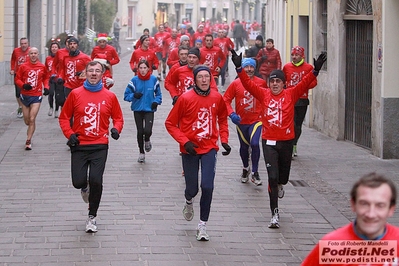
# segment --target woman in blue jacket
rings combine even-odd
[[[149,152],[152,148],[150,138],[152,134],[152,130],[154,117],[154,113],[157,109],[157,106],[162,103],[162,95],[159,83],[156,77],[151,73],[148,61],[142,59],[138,64],[138,68],[137,75],[132,78],[125,89],[124,98],[125,101],[131,102],[131,110],[133,111],[137,130],[137,138],[140,155],[139,153],[138,163],[145,163],[145,152]]]

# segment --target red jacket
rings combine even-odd
[[[12,53],[10,65],[10,70],[14,71],[14,73],[17,73],[19,66],[28,61],[29,61],[29,51],[30,47],[28,47],[26,51],[22,51],[21,47],[18,47],[14,49]]]
[[[53,66],[53,64],[55,56],[47,56],[45,62],[45,64],[47,71],[48,78],[50,78],[52,72]]]
[[[166,129],[169,133],[180,145],[180,151],[183,153],[187,153],[184,148],[184,144],[190,141],[199,146],[196,150],[198,154],[204,154],[208,152],[212,149],[219,150],[218,142],[220,137],[221,143],[228,143],[229,132],[228,132],[227,109],[222,97],[218,92],[211,90],[210,94],[206,96],[200,96],[193,90],[191,90],[182,95],[171,110],[165,122]]]
[[[262,135],[262,139],[266,140],[281,141],[294,139],[295,135],[294,128],[294,108],[295,104],[301,95],[306,92],[309,86],[316,78],[312,71],[308,73],[297,86],[285,89],[283,89],[281,93],[277,95],[273,95],[270,89],[265,90],[250,79],[243,69],[238,75],[244,87],[258,100],[263,104],[263,109],[264,111],[262,125],[263,123]]]
[[[155,66],[156,70],[157,69],[159,65],[159,61],[156,55],[154,50],[149,49],[145,50],[141,48],[140,48],[134,51],[133,52],[129,63],[132,70],[133,71],[136,67],[137,69],[137,64],[143,59],[148,61],[150,68],[151,73],[153,71],[152,66]]]
[[[82,52],[81,52],[76,56],[69,56],[64,57],[63,62],[63,63],[60,68],[60,70],[64,79],[64,87],[66,87],[70,89],[74,89],[79,87],[83,85],[84,80],[86,79],[85,77],[81,77],[77,75],[80,72],[84,72],[88,63],[91,62],[91,58],[87,55]]]
[[[370,256],[355,256],[351,257],[347,256],[349,254],[341,255],[329,256],[328,258],[335,259],[342,259],[342,263],[337,263],[337,262],[329,264],[325,263],[321,264],[319,263],[320,245],[320,241],[310,253],[304,260],[301,265],[306,266],[310,265],[337,266],[343,266],[364,265],[370,266],[397,265],[396,263],[392,263],[384,264],[383,262],[379,263],[365,262],[349,263],[345,262],[345,258],[357,258],[361,257],[370,259]],[[329,233],[322,238],[322,241],[330,242],[347,243],[347,241],[353,242],[362,240],[355,232],[353,222],[334,231]],[[382,243],[386,243],[391,240],[392,241],[397,241],[395,250],[398,251],[399,249],[399,228],[390,224],[386,224],[386,233],[381,239],[377,241],[367,240],[366,239],[364,243],[368,246],[362,248],[365,252],[366,248],[369,253],[373,252],[372,247],[380,249],[382,245],[377,245],[373,246],[371,242]],[[341,250],[345,248],[349,251],[358,251],[363,246],[347,245],[332,245],[331,247],[334,251]],[[397,253],[396,258],[384,256],[371,256],[374,260],[375,259],[389,258],[393,260],[399,261],[399,256]]]
[[[178,48],[178,47],[180,43],[180,38],[178,37],[174,38],[174,39],[171,37],[165,40],[165,50],[168,55],[173,49]]]
[[[180,58],[179,58],[178,54],[178,50],[179,48],[177,47],[170,51],[167,61],[168,62],[166,62],[169,67],[170,68],[178,62]]]
[[[173,85],[171,82],[171,77],[173,74],[179,67],[183,66],[185,66],[180,64],[180,61],[178,61],[171,67],[170,67],[169,71],[165,79],[164,84],[165,89],[169,91],[168,87],[169,88],[174,86]],[[171,97],[173,98],[172,94]]]
[[[118,64],[120,61],[119,55],[118,54],[113,46],[107,44],[105,47],[106,48],[100,48],[100,46],[95,46],[92,51],[91,55],[91,59],[97,58],[97,54],[104,54],[106,55],[106,59],[110,62],[111,66],[114,65]]]
[[[223,98],[226,103],[228,114],[229,115],[234,111],[231,105],[233,99],[235,99],[235,112],[242,118],[240,123],[245,125],[252,124],[258,122],[262,120],[263,109],[262,104],[259,100],[255,99],[244,87],[240,79],[235,79],[229,86],[224,94]],[[254,76],[252,80],[260,87],[267,89],[266,88],[266,81],[258,77]]]
[[[256,57],[257,62],[260,64],[259,73],[263,76],[269,77],[269,76],[271,72],[272,71],[276,69],[281,69],[282,67],[281,59],[279,51],[273,47],[272,49],[263,48],[259,51]],[[262,60],[262,56],[267,56],[266,60]]]
[[[198,40],[202,40],[200,41],[204,42],[204,38],[206,34],[204,30],[202,33],[201,33],[197,31],[197,32],[194,33],[191,37],[191,41],[190,46],[193,47],[195,46],[195,41]]]
[[[52,70],[51,74],[57,74],[59,78],[65,79],[62,72],[63,66],[63,61],[65,57],[69,55],[69,50],[65,48],[61,49],[59,49],[56,53],[54,58]]]
[[[225,63],[226,59],[226,57],[219,46],[217,46],[213,45],[210,49],[205,46],[200,49],[200,64],[202,64],[207,65],[210,69],[213,76],[219,76],[220,72],[215,71],[218,66],[221,70]]]
[[[291,62],[284,65],[283,70],[284,73],[286,78],[286,86],[289,87],[293,87],[297,85],[307,73],[313,70],[313,66],[305,62],[298,66],[296,66]],[[317,84],[317,79],[316,79],[309,85],[308,89],[310,89],[314,88]],[[308,91],[307,91],[299,98],[303,99],[307,99],[308,97]]]
[[[110,118],[112,119],[113,127],[117,129],[120,134],[122,130],[124,121],[123,116],[119,102],[116,96],[113,92],[103,88],[103,89],[97,92],[91,92],[82,86],[73,90],[72,90],[65,102],[59,117],[59,123],[65,137],[69,139],[72,134],[77,134],[81,145],[108,144],[109,138],[109,132]],[[70,120],[73,116],[73,124],[71,129]]]
[[[30,60],[25,63],[19,66],[17,73],[16,72],[15,82],[18,87],[21,88],[21,94],[31,96],[42,96],[43,88],[48,88],[49,79],[45,65],[38,61],[33,65]],[[30,90],[24,90],[23,87],[24,84],[30,84],[33,88]]]
[[[170,33],[163,31],[165,32],[158,32],[154,35],[155,43],[156,43],[155,52],[164,52],[165,41],[170,37]]]
[[[234,49],[234,44],[231,40],[230,38],[225,37],[223,38],[218,38],[214,39],[214,46],[216,46],[220,47],[226,58],[229,54],[229,51],[232,49]]]
[[[170,73],[170,83],[168,79],[168,85],[165,81],[165,87],[169,92],[172,98],[176,97],[174,96],[179,96],[186,92],[190,86],[194,85],[194,78],[193,69],[191,68],[187,65],[178,68],[172,73]],[[212,90],[218,91],[217,85],[214,79],[212,77],[210,86]]]

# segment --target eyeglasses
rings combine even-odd
[[[86,71],[89,73],[94,73],[98,74],[102,73],[102,70],[98,69],[90,69]]]

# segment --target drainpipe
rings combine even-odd
[[[18,17],[18,0],[14,0],[14,47],[18,47],[19,46],[18,35],[18,26],[19,22]]]

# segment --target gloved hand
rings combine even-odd
[[[225,150],[226,151],[222,152],[222,155],[225,156],[229,155],[231,151],[231,147],[226,143],[222,143],[222,145]]]
[[[111,137],[116,140],[118,140],[120,136],[120,135],[117,129],[116,128],[112,128],[111,131]]]
[[[83,71],[78,71],[80,72],[76,72],[75,75],[76,76],[81,76],[82,72]]]
[[[109,87],[114,84],[114,80],[110,78],[106,77],[108,78],[105,78],[105,81],[107,82],[105,82],[107,87]]]
[[[327,59],[327,54],[324,52],[320,54],[316,60],[314,57],[314,71],[319,72],[322,67],[324,63]]]
[[[232,60],[236,68],[240,68],[241,67],[242,59],[242,53],[239,54],[241,55],[237,55],[236,51],[233,48],[231,51],[232,56]]]
[[[157,109],[158,103],[154,102],[151,104],[151,109],[153,110]]]
[[[179,96],[174,96],[173,98],[172,105],[176,105],[175,104],[177,101]]]
[[[50,82],[55,82],[56,74],[52,74],[50,77]]]
[[[31,90],[32,88],[33,87],[29,84],[23,84],[23,89],[26,90]]]
[[[57,81],[58,86],[59,85],[63,85],[64,84],[64,80],[62,78],[58,78]]]
[[[79,145],[80,143],[79,138],[78,140],[78,135],[76,134],[72,134],[69,138],[68,143],[67,141],[67,145],[70,147],[73,147]]]
[[[49,89],[45,88],[44,89],[43,95],[47,96],[47,94],[48,96],[50,92]]]
[[[234,124],[239,125],[241,121],[241,117],[237,114],[234,112],[232,112],[229,116]]]
[[[195,149],[196,148],[198,148],[198,146],[192,142],[190,141],[189,141],[185,143],[184,146],[185,149],[189,154],[194,156],[198,154],[197,153]]]
[[[134,94],[134,98],[139,99],[143,96],[143,94],[139,92],[135,92]]]
[[[137,68],[133,68],[133,72],[136,73],[137,73]]]
[[[267,60],[267,56],[265,55],[264,54],[261,58],[262,61],[266,61]]]
[[[157,67],[154,65],[152,65],[152,68],[153,70],[157,70]]]

